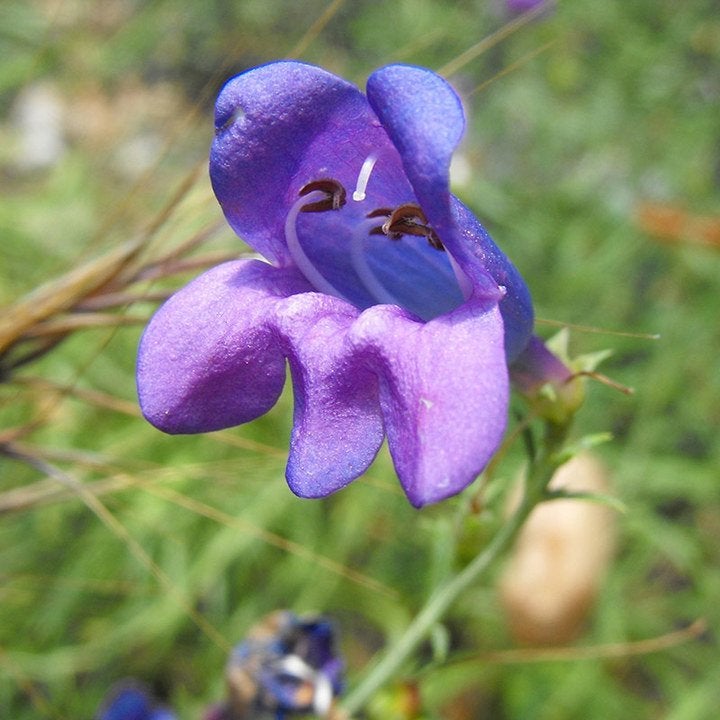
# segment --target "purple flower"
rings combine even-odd
[[[232,228],[267,261],[242,259],[212,268],[171,298],[152,319],[141,341],[138,363],[139,401],[147,419],[169,434],[206,432],[241,424],[265,414],[277,401],[285,381],[285,360],[289,363],[295,394],[294,426],[286,475],[291,489],[301,497],[321,497],[340,489],[367,470],[386,436],[400,482],[412,504],[418,507],[458,493],[482,471],[504,434],[508,400],[508,363],[522,351],[532,331],[532,304],[520,275],[468,209],[449,192],[449,163],[465,127],[459,97],[444,80],[425,68],[389,65],[370,75],[366,97],[356,87],[319,68],[296,62],[276,62],[251,70],[228,81],[216,104],[216,135],[210,155],[210,180]]]

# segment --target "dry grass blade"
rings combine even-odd
[[[10,490],[0,494],[0,515],[8,513],[20,512],[59,502],[65,502],[77,499],[78,495],[66,486],[59,486],[56,481],[44,479],[28,485]],[[85,485],[86,492],[99,496],[124,490],[140,482],[124,472],[112,477]]]
[[[471,96],[483,91],[494,82],[516,71],[555,45],[556,41],[553,40],[541,46],[526,54],[497,73],[484,82],[475,87],[469,94]]]
[[[51,574],[22,574],[14,573],[10,575],[0,574],[0,582],[6,586],[10,584],[46,590],[51,583],[56,586],[76,589],[98,595],[116,596],[139,595],[152,595],[157,591],[153,588],[148,588],[137,582],[122,580],[109,580],[94,578],[83,578],[63,577]]]
[[[484,663],[508,664],[521,663],[554,662],[568,662],[614,658],[623,658],[660,652],[699,639],[708,629],[707,621],[703,618],[699,618],[685,628],[655,637],[637,641],[602,644],[593,646],[581,646],[546,648],[524,648],[484,653],[473,660]]]
[[[628,331],[621,331],[612,329],[583,325],[537,317],[535,319],[536,323],[561,328],[567,328],[581,332],[592,334],[599,334],[648,340],[658,340],[661,336],[656,333],[640,333]]]
[[[226,253],[187,259],[180,257],[205,241],[223,225],[219,222],[213,223],[192,235],[172,250],[150,261],[140,262],[139,257],[153,238],[189,196],[205,166],[205,162],[197,164],[184,178],[168,201],[136,239],[129,241],[45,284],[33,291],[5,310],[0,320],[0,368],[6,377],[14,369],[43,355],[74,331],[91,327],[113,327],[144,322],[146,318],[95,313],[90,315],[87,311],[116,308],[125,301],[152,299],[156,294],[133,296],[127,293],[127,286],[142,280],[163,277],[190,269],[201,268],[236,256]]]
[[[115,534],[128,542],[134,555],[165,585],[169,580],[160,577],[163,573],[128,534],[126,529],[108,512],[99,500],[100,496],[134,487],[139,487],[149,493],[223,525],[235,528],[269,545],[308,561],[354,583],[391,598],[399,596],[396,591],[371,577],[311,550],[301,544],[259,527],[247,520],[231,515],[200,501],[169,488],[150,484],[137,477],[121,471],[110,477],[90,483],[81,483],[46,461],[50,457],[93,465],[106,465],[103,459],[92,456],[87,458],[74,453],[54,454],[50,451],[18,443],[7,443],[3,448],[5,455],[26,462],[52,477],[0,494],[0,514],[22,511],[57,502],[65,502],[79,498],[114,530]],[[152,470],[154,482],[159,478],[157,470]]]
[[[144,485],[143,489],[147,492],[183,507],[197,514],[210,518],[223,525],[237,528],[243,532],[254,536],[266,543],[284,551],[307,560],[355,583],[391,598],[398,598],[398,592],[374,579],[315,552],[300,544],[254,525],[246,520],[230,515],[218,509],[189,497],[171,489]]]
[[[499,30],[487,36],[446,64],[438,70],[439,74],[447,76],[453,75],[469,63],[498,44],[541,14],[547,12],[548,7],[554,3],[541,3],[502,26]]]
[[[122,291],[117,292],[109,292],[99,296],[90,297],[80,302],[75,306],[75,310],[81,312],[94,312],[102,310],[124,307],[140,302],[161,302],[168,298],[168,291],[150,291],[139,294]]]
[[[622,659],[663,652],[691,642],[700,640],[709,628],[706,618],[698,618],[686,627],[657,636],[642,640],[582,646],[524,647],[468,654],[445,661],[444,668],[473,667],[487,668],[488,665],[513,665]],[[428,675],[438,671],[437,665],[431,665],[419,672],[419,677]]]
[[[134,280],[138,281],[159,279],[185,272],[204,268],[242,257],[243,253],[223,251],[207,255],[183,259],[179,258],[165,258],[142,269]]]
[[[164,571],[147,553],[137,540],[131,536],[127,529],[108,509],[93,492],[89,491],[85,485],[60,469],[36,457],[30,456],[11,446],[5,446],[5,454],[28,464],[70,490],[80,498],[84,503],[108,529],[116,537],[124,543],[134,558],[148,570],[202,632],[224,652],[229,652],[232,646],[225,638],[193,605],[192,601],[178,588]]]
[[[136,400],[127,400],[108,393],[93,389],[82,388],[75,385],[62,384],[40,377],[14,377],[12,383],[40,393],[44,395],[53,394],[61,398],[71,397],[94,406],[138,418],[143,417]],[[271,456],[283,458],[287,457],[287,450],[238,435],[235,429],[208,434],[207,438],[212,441],[240,448],[266,456]],[[6,433],[0,433],[0,444],[11,441],[18,436],[18,431],[14,430]]]
[[[137,255],[143,245],[143,240],[133,240],[125,243],[100,257],[86,263],[62,276],[43,285],[3,311],[0,321],[0,356],[25,335],[37,324],[63,311],[70,309],[81,299],[97,291],[118,275]]]
[[[131,315],[125,314],[121,315],[110,313],[86,313],[84,314],[76,314],[65,317],[50,318],[28,329],[24,337],[29,339],[53,336],[64,336],[77,330],[102,327],[111,327],[142,324],[148,321],[146,316]]]
[[[318,18],[313,23],[304,35],[291,51],[288,57],[293,58],[300,57],[318,37],[343,4],[345,0],[333,0]]]
[[[65,720],[65,716],[57,712],[50,704],[35,684],[34,684],[8,655],[3,648],[0,648],[0,666],[8,677],[13,679],[17,685],[29,700],[33,708],[43,717],[53,718],[56,720]]]
[[[46,378],[36,377],[16,377],[12,379],[13,384],[22,386],[45,395],[52,393],[62,398],[70,396],[94,406],[140,418],[141,414],[137,401],[130,401],[98,390],[81,388],[76,385],[71,385],[55,382]],[[0,441],[2,441],[2,435],[0,435]]]
[[[622,393],[629,396],[635,394],[635,389],[618,382],[604,374],[594,371],[583,371],[576,374],[579,377],[587,377]]]

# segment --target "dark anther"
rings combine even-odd
[[[369,219],[380,218],[389,218],[393,212],[392,208],[379,208],[372,211],[365,216]],[[386,235],[382,224],[372,228],[369,232],[370,235]],[[400,235],[394,235],[390,238],[396,240],[400,238]]]
[[[299,192],[299,196],[304,196],[314,191],[321,191],[326,193],[327,197],[317,201],[309,203],[301,208],[301,212],[321,212],[329,210],[337,210],[346,204],[346,192],[344,187],[336,180],[328,178],[313,181],[303,186]]]
[[[437,250],[441,251],[445,251],[445,247],[439,238],[437,234],[432,228],[428,227],[428,233],[426,236],[427,240],[431,247]]]
[[[386,233],[381,225],[379,225],[369,230],[369,235],[379,235],[386,236]],[[393,240],[399,240],[402,236],[399,234],[393,234],[386,237],[388,237]]]
[[[430,245],[437,250],[446,250],[434,230],[427,225],[427,219],[421,208],[415,204],[409,203],[400,206],[390,213],[388,219],[380,228],[381,232],[393,239],[398,239],[404,234],[425,237]],[[376,235],[376,227],[370,233]]]
[[[392,208],[379,208],[372,211],[365,216],[369,219],[383,217],[387,218],[391,216],[393,212]]]
[[[391,214],[386,224],[388,229],[398,224],[419,226],[427,223],[427,219],[422,209],[417,204],[409,203],[397,207]],[[407,231],[411,234],[423,234],[421,233],[414,233]]]

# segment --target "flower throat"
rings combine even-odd
[[[445,252],[445,248],[434,229],[429,224],[427,218],[421,207],[415,203],[404,203],[394,207],[379,207],[367,212],[362,220],[353,222],[349,251],[352,267],[363,287],[376,303],[403,305],[396,295],[382,283],[369,264],[365,244],[370,236],[381,236],[396,242],[406,236],[424,238],[430,247],[439,252]],[[342,183],[333,178],[321,178],[307,183],[299,190],[297,199],[288,212],[285,224],[285,233],[288,249],[297,267],[316,290],[353,302],[328,279],[324,276],[306,253],[301,243],[297,225],[299,213],[319,213],[341,211],[347,204],[348,193]],[[376,155],[370,155],[364,160],[357,177],[356,185],[351,197],[354,202],[365,202],[367,197],[366,191],[377,160]],[[461,272],[448,254],[452,270],[456,276]],[[458,277],[458,284],[462,288],[465,283]]]

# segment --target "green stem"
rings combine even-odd
[[[482,575],[503,553],[512,543],[534,507],[544,499],[547,486],[558,466],[557,453],[566,438],[567,427],[547,424],[543,451],[530,467],[526,481],[524,496],[518,508],[507,522],[503,523],[484,550],[464,568],[436,589],[400,638],[372,668],[362,681],[345,699],[343,707],[349,716],[357,712],[397,671],[461,594],[479,579]]]

